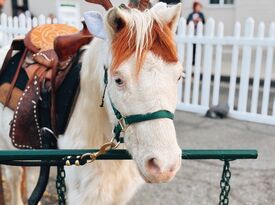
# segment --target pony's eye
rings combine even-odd
[[[180,75],[180,78],[179,76],[178,81],[182,79],[181,78],[184,76],[182,75]]]
[[[118,79],[115,79],[116,84],[120,86],[123,85],[123,82],[121,78],[116,78]]]

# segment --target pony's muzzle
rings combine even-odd
[[[153,183],[159,183],[168,182],[172,180],[176,174],[179,169],[181,165],[181,158],[179,155],[178,159],[177,159],[173,161],[172,160],[167,164],[165,164],[162,160],[156,157],[153,157],[147,159],[145,163],[145,167],[147,180],[146,181]]]

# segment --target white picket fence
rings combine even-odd
[[[196,35],[193,23],[186,25],[186,21],[183,17],[180,21],[176,38],[180,60],[183,64],[186,72],[186,77],[180,85],[178,90],[179,96],[179,102],[177,108],[181,110],[203,114],[208,110],[211,105],[216,105],[221,102],[221,96],[224,96],[224,89],[222,93],[221,77],[225,64],[223,57],[229,53],[231,55],[230,66],[230,82],[228,86],[228,93],[226,102],[230,108],[230,116],[237,119],[245,120],[275,125],[275,91],[271,87],[272,74],[275,40],[275,23],[270,24],[267,36],[264,22],[258,25],[257,34],[254,36],[254,20],[249,17],[244,26],[244,34],[241,36],[241,24],[237,22],[232,36],[224,36],[224,24],[220,22],[215,30],[215,19],[209,18],[205,26],[198,24]],[[3,13],[0,17],[0,47],[10,44],[15,37],[24,36],[33,27],[47,23],[58,23],[57,19],[52,19],[41,15],[37,18],[29,18],[22,14],[18,17],[11,17]],[[193,48],[193,44],[196,44],[196,50],[195,67],[192,66]],[[253,85],[249,86],[250,73],[252,70],[253,65]],[[260,80],[264,81],[263,86],[260,86]],[[236,83],[239,76],[240,84]],[[210,80],[212,75],[215,80]],[[262,80],[261,73],[264,73]],[[223,52],[225,47],[227,52]]]
[[[176,38],[180,60],[183,64],[186,72],[186,77],[180,85],[178,93],[179,97],[178,109],[181,110],[204,114],[208,110],[210,106],[219,104],[221,101],[221,96],[225,94],[220,91],[222,87],[221,80],[221,74],[225,66],[223,59],[224,55],[231,54],[230,67],[230,83],[225,86],[228,90],[227,100],[222,103],[228,103],[230,110],[229,116],[237,119],[269,124],[275,125],[275,106],[274,89],[272,93],[271,84],[275,42],[275,23],[270,24],[268,33],[265,37],[265,24],[261,22],[258,26],[256,35],[254,35],[254,29],[255,25],[254,21],[251,17],[245,22],[243,35],[241,35],[241,24],[237,22],[232,36],[224,36],[224,24],[220,22],[215,30],[215,22],[213,18],[208,19],[206,25],[198,24],[196,35],[194,35],[194,23],[186,25],[186,21],[183,17],[180,21]],[[195,66],[192,66],[193,48],[193,44],[196,44]],[[254,70],[252,86],[249,86],[250,71]],[[263,86],[260,86],[260,80],[264,81]],[[237,81],[238,76],[240,80],[239,85]],[[223,52],[225,47],[228,52]],[[263,72],[265,77],[260,77]]]
[[[25,36],[28,31],[33,27],[40,25],[46,24],[57,23],[57,19],[55,17],[54,19],[48,18],[41,14],[38,18],[36,17],[31,18],[27,17],[23,14],[17,17],[7,16],[7,15],[3,13],[0,17],[0,47],[2,47],[10,44],[13,39],[17,37],[24,36]]]

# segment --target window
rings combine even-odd
[[[210,5],[233,5],[234,4],[234,0],[211,0],[209,1]]]
[[[234,0],[224,0],[224,4],[234,4]]]

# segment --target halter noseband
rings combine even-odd
[[[115,126],[113,130],[114,136],[117,142],[123,143],[124,141],[122,136],[121,138],[121,133],[126,131],[129,126],[136,123],[153,120],[158,119],[163,119],[165,118],[173,120],[174,118],[174,114],[167,110],[159,110],[155,112],[143,114],[138,114],[126,116],[124,116],[117,110],[115,106],[110,99],[111,105],[118,122]],[[101,107],[103,107],[105,94],[108,82],[108,71],[107,67],[104,66],[104,82],[105,86],[104,91],[102,98],[102,102]]]

